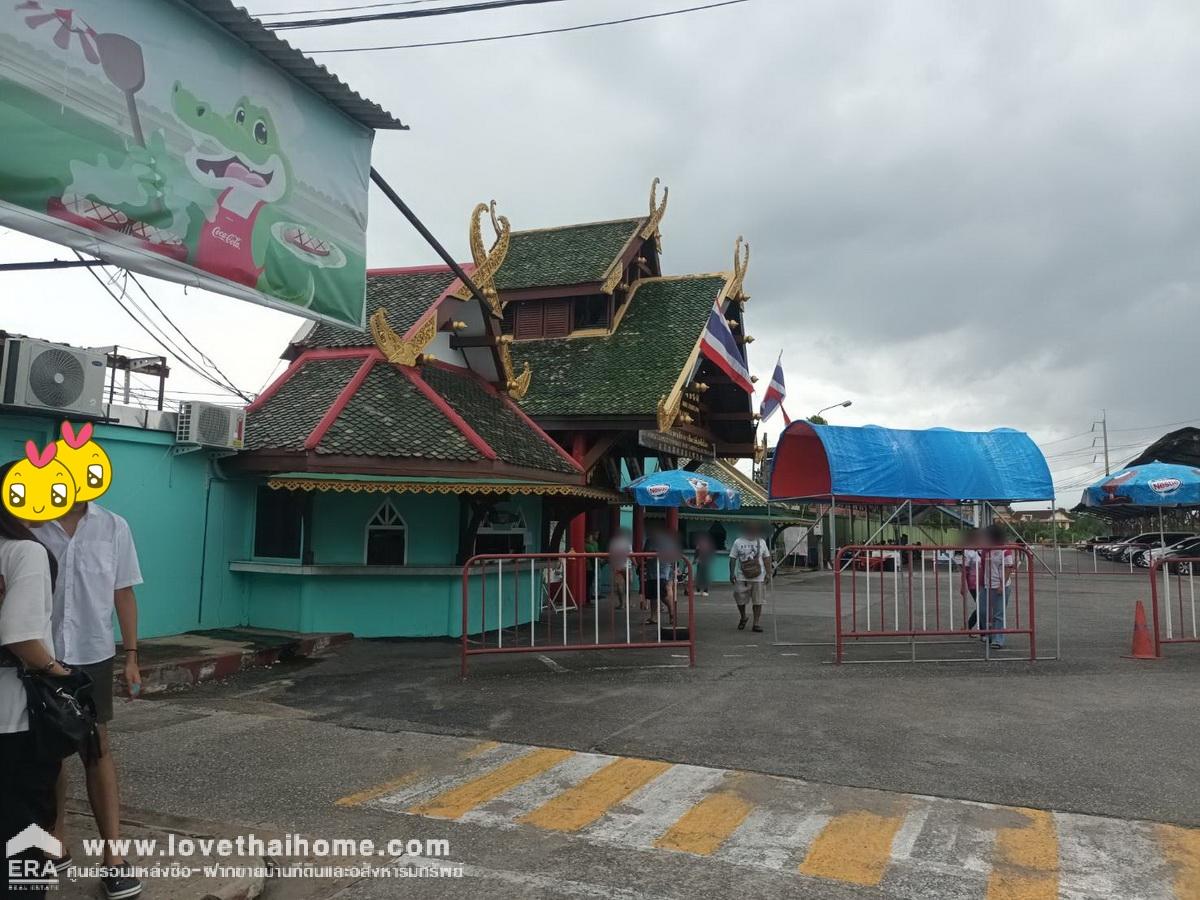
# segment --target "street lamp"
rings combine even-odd
[[[825,412],[832,409],[840,407],[844,408],[852,406],[852,400],[845,400],[845,401],[831,405],[820,410],[816,414],[816,416],[820,416]]]

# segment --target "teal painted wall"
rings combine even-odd
[[[349,631],[360,637],[402,636],[413,637],[461,636],[462,580],[458,574],[354,575],[327,574],[307,576],[253,573],[245,575],[248,593],[247,624],[260,627],[307,631]],[[407,566],[454,567],[458,542],[460,505],[457,496],[443,495],[330,492],[315,494],[311,524],[311,545],[314,565],[364,565],[365,526],[382,504],[390,500],[407,525]],[[503,622],[507,625],[529,621],[528,574],[517,584],[508,572],[504,587]],[[536,543],[541,527],[541,499],[525,497],[512,501],[524,511],[528,532],[527,547]],[[477,631],[483,621],[479,578],[470,580],[469,630]],[[494,569],[489,573],[487,623],[490,629],[497,621],[497,577]],[[514,589],[521,592],[515,612],[512,601]]]
[[[227,627],[245,623],[246,595],[244,579],[228,571],[228,559],[245,558],[249,549],[253,488],[249,484],[220,480],[209,458],[204,452],[172,456],[173,433],[100,424],[95,435],[113,462],[113,485],[97,502],[128,520],[134,538],[145,584],[137,588],[140,637],[150,637],[173,634],[201,627]],[[58,419],[0,413],[0,461],[21,457],[25,441],[31,438],[42,446],[57,437]]]

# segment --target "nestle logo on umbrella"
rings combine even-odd
[[[1149,480],[1149,487],[1155,492],[1161,495],[1173,493],[1181,487],[1182,481],[1178,478],[1160,478]]]
[[[656,499],[666,496],[670,490],[670,486],[666,484],[656,484],[647,486],[646,490],[651,497]]]

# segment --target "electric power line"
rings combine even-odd
[[[478,0],[449,7],[369,13],[360,15],[289,20],[271,23],[264,23],[266,27],[275,30],[296,29],[332,26],[389,20],[393,21],[435,17],[496,10],[510,7],[565,2],[565,0]]]
[[[163,318],[199,356],[200,360],[217,373],[230,389],[240,396],[249,401],[233,382],[210,357],[201,350],[166,313],[153,298],[133,273],[129,271],[129,277],[142,293],[150,302]]]
[[[133,306],[146,315],[128,295],[127,290],[123,289],[121,296],[114,292],[112,282],[107,282],[96,274],[93,267],[88,267],[87,271],[127,315],[153,340],[174,355],[180,364],[205,380],[246,400],[247,398],[236,388],[224,384],[205,371],[185,354],[164,334],[155,334],[148,325],[144,322],[122,301],[122,297],[128,298]]]
[[[334,12],[354,11],[364,9],[417,5],[438,2],[445,2],[445,0],[390,0],[390,2],[380,2],[338,7],[332,7],[321,9],[290,10],[273,12],[251,13],[256,18],[261,19],[270,17],[293,15],[318,14]]]
[[[425,48],[460,45],[572,32],[680,15],[750,2],[750,0],[723,0],[708,4],[619,19],[541,30],[479,37],[395,45],[349,47],[320,50],[304,50],[307,55],[335,53]]]

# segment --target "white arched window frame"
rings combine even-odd
[[[390,499],[382,503],[368,521],[364,533],[364,565],[407,565],[407,525],[403,517],[395,507]],[[394,547],[397,534],[401,542],[401,551],[398,561],[394,559],[372,561],[372,537],[380,535],[376,542],[380,552],[389,547]]]

